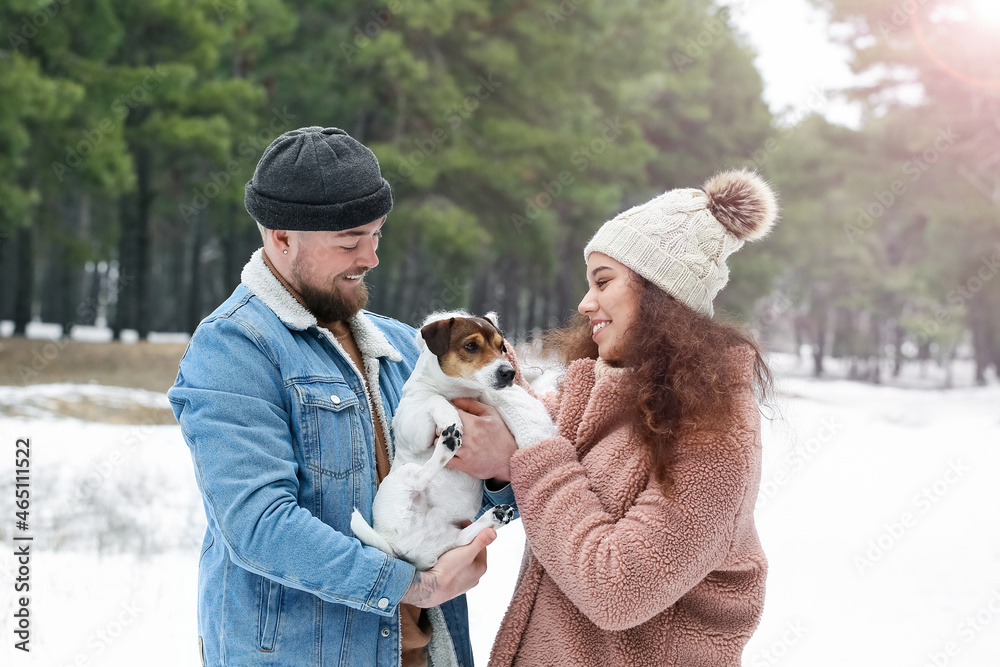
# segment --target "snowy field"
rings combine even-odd
[[[765,463],[757,515],[759,532],[770,562],[766,607],[761,626],[745,652],[744,666],[861,667],[996,666],[1000,650],[1000,511],[1000,386],[970,387],[968,373],[956,375],[957,390],[879,387],[837,380],[810,381],[790,358],[779,358],[780,396],[764,431]],[[204,518],[186,447],[176,426],[118,426],[58,418],[46,412],[46,398],[83,396],[115,406],[125,399],[167,408],[166,395],[80,385],[42,385],[25,388],[0,387],[0,406],[19,406],[26,417],[0,417],[0,533],[4,545],[0,559],[0,664],[48,667],[197,666],[196,565]],[[524,536],[517,522],[504,529],[489,553],[490,571],[469,597],[477,663],[483,666],[514,583]],[[30,655],[15,650],[15,564],[12,535],[31,536]],[[18,437],[31,437],[32,502],[29,531],[14,531],[13,446]]]

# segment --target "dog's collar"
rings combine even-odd
[[[281,284],[264,262],[261,248],[254,252],[241,274],[241,281],[252,293],[263,301],[285,325],[292,329],[303,330],[319,325],[316,317],[299,303]],[[390,361],[398,362],[402,360],[402,354],[391,345],[383,333],[371,321],[363,309],[348,321],[356,343],[363,357],[387,357]]]

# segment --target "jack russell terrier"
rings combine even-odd
[[[511,506],[497,505],[470,524],[482,506],[483,481],[445,466],[462,444],[462,424],[457,410],[450,401],[460,397],[474,398],[495,407],[512,433],[519,448],[530,446],[557,433],[543,404],[514,382],[515,370],[505,356],[506,348],[495,313],[488,313],[485,318],[474,317],[463,311],[435,313],[427,317],[416,339],[421,351],[412,374],[404,385],[392,426],[396,451],[390,473],[382,480],[372,506],[373,527],[355,507],[351,523],[352,532],[364,543],[413,564],[419,571],[431,568],[445,551],[470,543],[482,529],[506,525],[514,515]]]

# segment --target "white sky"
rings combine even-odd
[[[809,108],[822,113],[833,122],[857,126],[861,111],[839,100],[833,91],[850,86],[855,78],[848,65],[849,53],[847,49],[832,42],[828,34],[828,25],[824,13],[812,7],[807,0],[730,0],[735,25],[745,33],[758,54],[756,64],[763,77],[765,85],[765,99],[774,113],[790,112],[792,121],[802,117]]]

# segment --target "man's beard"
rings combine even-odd
[[[312,286],[302,279],[294,266],[292,272],[298,284],[298,291],[307,309],[316,317],[318,322],[323,323],[338,321],[347,321],[368,304],[368,292],[366,284],[361,280],[350,297],[346,296],[335,286],[346,273],[336,276],[331,282],[330,286],[324,289]]]

